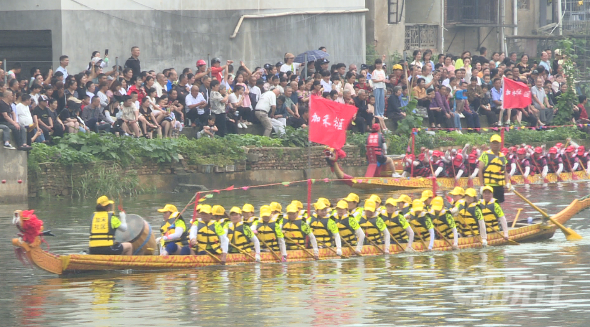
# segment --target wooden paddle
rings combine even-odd
[[[412,226],[410,222],[410,227],[414,232],[415,235],[418,235],[424,248],[424,251],[427,251],[428,249],[428,247],[425,242],[421,234],[416,231]]]
[[[207,250],[208,249],[203,248],[202,250],[208,255],[214,259],[219,263],[223,265],[225,264],[222,260]],[[197,243],[197,249],[201,250],[201,249]]]
[[[363,256],[362,253],[356,251],[356,249],[345,239],[341,237],[342,241],[344,241],[344,242],[355,254],[359,256]]]
[[[568,241],[580,240],[583,238],[580,235],[571,229],[564,226],[553,218],[551,217],[545,212],[541,209],[535,205],[521,194],[518,192],[514,190],[513,192],[530,205],[536,210],[541,213],[544,217],[548,219],[554,224],[563,232],[566,237]]]
[[[568,164],[569,169],[572,174],[572,180],[578,180],[577,176],[573,170],[570,160],[570,159],[567,154],[567,153],[565,154],[566,160]]]
[[[499,235],[504,239],[509,242],[509,244],[515,245],[519,245],[521,244],[515,241],[510,239],[511,238],[504,237],[504,235],[498,231],[494,229],[493,228],[493,232],[498,234]],[[488,225],[486,223],[486,229]]]
[[[307,254],[311,256],[314,260],[320,260],[319,256],[316,257],[316,256],[304,247],[296,242],[285,234],[284,233],[284,237],[306,253]]]
[[[453,246],[451,242],[435,227],[433,226],[435,231],[439,234],[438,235],[442,237],[451,248],[453,248]]]
[[[277,255],[277,254],[272,248],[267,245],[265,241],[260,238],[259,239],[259,240],[273,255],[279,262],[283,262],[282,261],[281,257]]]
[[[321,245],[328,249],[332,252],[334,253],[342,258],[346,259],[349,257],[343,254],[339,255],[338,254],[336,250],[335,250],[331,247],[326,245],[326,243],[322,242],[321,242],[316,239],[316,242],[320,243],[320,245]],[[342,240],[342,237],[341,238]]]
[[[513,223],[511,227],[514,228],[521,212],[524,209],[522,208],[518,208],[517,211],[517,213],[514,219]]]
[[[394,241],[400,248],[401,251],[405,251],[405,250],[402,246],[393,235],[393,233],[392,235],[390,231],[390,236]]]
[[[517,166],[520,172],[523,177],[525,185],[526,184],[530,184],[530,182],[527,177],[524,176],[524,173],[519,162],[519,160],[517,157],[516,162]]]
[[[382,254],[385,254],[385,251],[380,247],[372,240],[368,237],[368,234],[364,231],[366,236],[365,240],[366,238],[371,244],[372,245],[378,249]]]
[[[232,243],[230,242],[229,244],[239,251],[241,253],[249,257],[255,261],[256,261],[255,257],[251,255],[245,251],[241,249]]]
[[[581,165],[584,172],[586,172],[586,167],[584,165],[582,160],[578,160],[580,161],[580,165]],[[588,178],[590,178],[590,174],[587,174]]]

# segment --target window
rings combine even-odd
[[[445,0],[445,6],[446,24],[490,25],[491,24],[497,24],[498,0]]]
[[[405,29],[405,41],[404,48],[405,50],[428,49],[438,49],[438,33],[439,25],[410,25],[406,24]]]
[[[530,0],[518,0],[517,5],[519,10],[529,10],[530,8]]]
[[[388,24],[396,24],[401,23],[404,6],[405,0],[388,0]]]

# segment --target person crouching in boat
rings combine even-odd
[[[286,238],[286,246],[288,250],[299,250],[303,247],[305,247],[305,242],[307,236],[309,240],[313,248],[314,259],[319,261],[319,251],[316,239],[310,227],[305,220],[298,218],[299,214],[299,210],[296,204],[292,203],[286,207],[287,215],[287,219],[283,221],[282,228],[282,232]]]
[[[259,218],[255,216],[255,213],[254,206],[250,204],[244,204],[242,208],[242,216],[244,224],[248,226],[249,227],[251,227],[254,222],[258,220],[259,220]]]
[[[359,221],[361,216],[362,216],[363,208],[359,207],[360,199],[358,195],[354,193],[351,193],[343,200],[347,202],[349,215],[353,217],[357,220],[357,223]]]
[[[492,233],[495,231],[499,231],[499,225],[501,226],[504,233],[504,237],[508,239],[508,228],[506,219],[502,209],[499,203],[493,197],[493,189],[487,185],[483,190],[482,197],[479,204],[486,227],[486,233]]]
[[[435,229],[445,238],[447,239],[453,238],[453,242],[452,246],[454,250],[458,248],[458,235],[456,225],[452,213],[444,208],[444,201],[442,197],[435,197],[432,201],[431,208],[429,212],[430,217]]]
[[[337,204],[336,209],[336,213],[332,216],[337,225],[340,236],[345,242],[346,245],[352,246],[356,245],[355,254],[359,256],[361,255],[365,235],[358,222],[357,218],[349,213],[349,203],[345,200],[340,200]]]
[[[389,254],[390,240],[390,234],[385,223],[377,211],[376,203],[371,200],[366,200],[364,204],[364,212],[361,219],[360,224],[361,227],[364,231],[367,238],[377,244],[384,243],[384,249],[385,254]],[[370,242],[367,244],[371,244]]]
[[[405,218],[401,213],[401,211],[403,208],[403,203],[397,199],[391,198],[386,199],[386,213],[381,215],[382,218],[387,227],[392,238],[393,238],[398,242],[402,242],[407,241],[408,244],[405,251],[411,251],[414,238],[414,233],[409,224]]]
[[[184,219],[180,214],[175,206],[167,203],[164,208],[158,209],[158,212],[163,213],[164,222],[160,229],[163,236],[157,240],[161,244],[160,255],[190,255],[190,250],[188,240],[188,229]]]
[[[428,250],[430,252],[433,248],[435,237],[435,233],[433,224],[426,208],[423,201],[419,199],[417,199],[412,202],[412,207],[405,217],[413,229],[414,233],[418,235],[418,239],[424,243],[429,241]]]
[[[395,170],[395,166],[392,159],[385,156],[384,149],[386,146],[383,136],[380,132],[380,125],[376,123],[372,125],[372,132],[368,135],[366,145],[367,150],[371,149],[375,155],[378,167],[385,166],[384,171],[389,171],[393,173],[391,177],[399,177]]]
[[[190,229],[189,238],[189,243],[191,248],[196,248],[195,251],[197,255],[213,254],[220,254],[220,261],[225,264],[228,251],[229,241],[227,237],[227,231],[216,221],[212,219],[211,205],[201,205],[200,212],[199,211],[200,220],[194,222]]]
[[[232,207],[230,211],[230,218],[231,222],[227,225],[227,231],[230,247],[228,250],[229,253],[241,253],[243,252],[250,253],[254,247],[255,253],[255,258],[256,262],[260,262],[260,243],[258,239],[254,234],[248,225],[244,223],[241,209],[238,207]]]
[[[113,208],[114,201],[109,200],[107,196],[102,196],[97,199],[96,210],[93,215],[90,232],[89,245],[89,254],[104,255],[132,255],[133,248],[131,243],[127,242],[119,243],[115,242],[115,230],[118,229],[124,232],[127,230],[126,215],[122,210],[119,214],[119,218],[114,215]]]
[[[251,228],[254,233],[255,233],[262,244],[262,248],[274,251],[280,251],[281,255],[281,260],[286,263],[287,259],[287,255],[285,242],[279,221],[272,219],[272,212],[270,206],[265,205],[260,208],[260,215],[261,219],[253,224]]]
[[[472,188],[468,188],[465,192],[465,206],[460,211],[456,220],[459,224],[459,229],[460,233],[463,237],[467,237],[479,235],[481,236],[482,245],[487,247],[487,235],[485,223],[482,214],[481,209],[477,201],[477,192]]]
[[[326,205],[325,201],[319,199],[314,205],[316,212],[316,216],[312,217],[309,224],[316,239],[320,247],[331,247],[336,245],[336,251],[338,255],[342,255],[341,244],[341,239],[337,225],[331,214],[329,212],[330,208]]]

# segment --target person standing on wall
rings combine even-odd
[[[507,159],[500,151],[502,141],[500,135],[494,134],[490,140],[490,150],[483,152],[479,159],[479,169],[480,193],[482,193],[484,186],[491,186],[493,190],[493,196],[499,204],[504,202],[504,187],[509,190],[513,189],[511,184],[509,175],[506,169]]]
[[[385,72],[383,69],[383,63],[382,59],[375,59],[375,69],[371,75],[371,79],[373,83],[373,94],[375,97],[375,117],[383,121],[385,114],[384,115],[385,106],[385,90],[386,86],[385,82],[387,81]]]
[[[138,58],[140,54],[140,50],[138,46],[133,46],[131,49],[131,56],[125,63],[125,68],[129,68],[133,71],[133,75],[132,79],[139,77],[141,73],[140,62]]]

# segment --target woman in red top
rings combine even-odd
[[[143,99],[146,95],[146,93],[142,85],[143,81],[141,77],[139,76],[138,75],[134,81],[134,84],[129,88],[127,94],[130,95],[135,91],[138,95],[138,101],[141,105]]]

